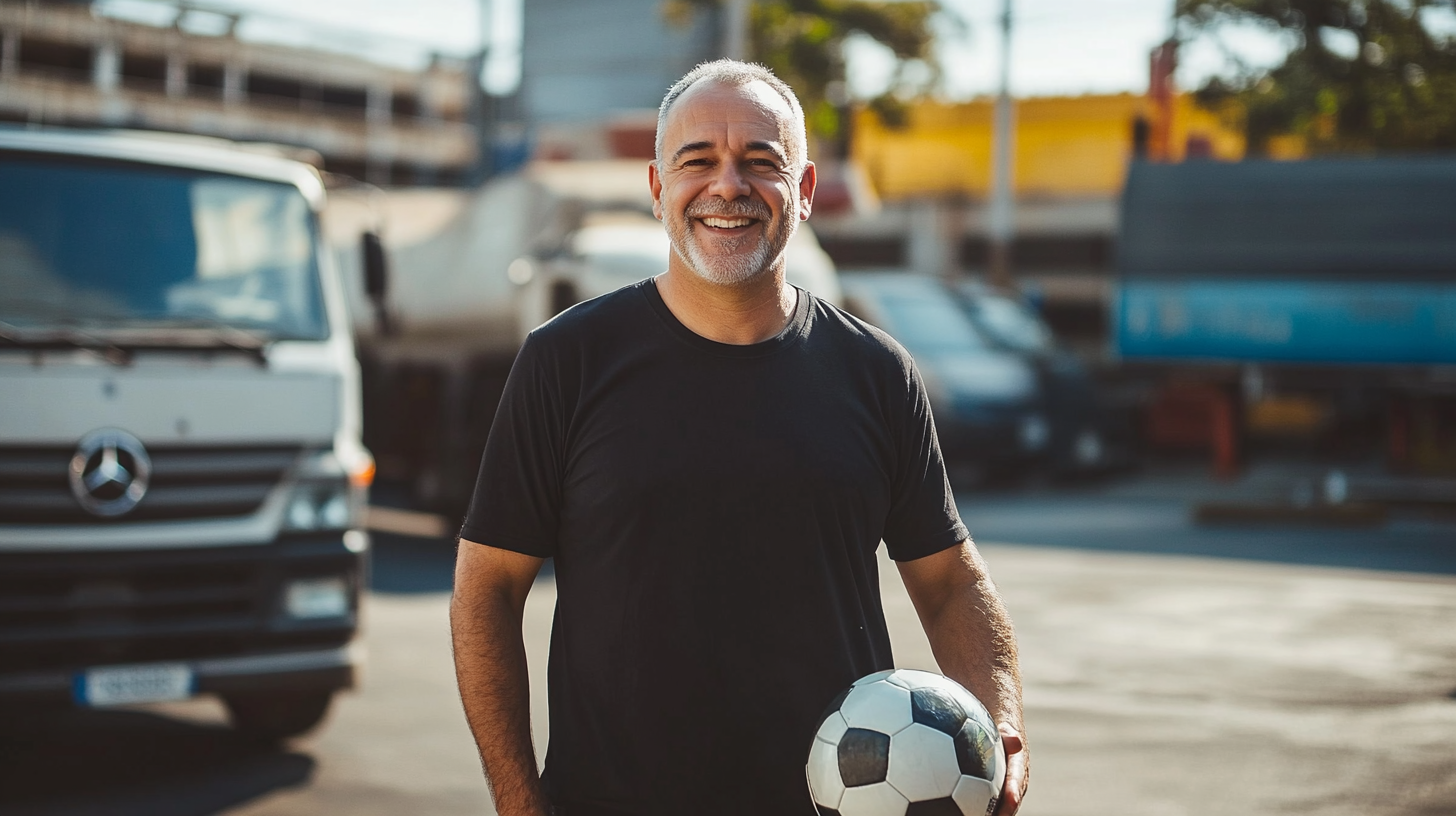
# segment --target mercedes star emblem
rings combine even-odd
[[[118,429],[101,429],[89,433],[81,439],[70,463],[68,475],[73,494],[83,508],[94,515],[105,517],[120,517],[135,508],[147,491],[151,472],[151,462],[141,442],[134,436]]]

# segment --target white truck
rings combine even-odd
[[[305,164],[211,140],[106,132],[0,129],[0,707],[105,706],[218,695],[226,704],[238,731],[270,741],[304,732],[322,720],[334,692],[352,686],[360,656],[355,639],[369,540],[360,525],[374,462],[360,440],[359,378],[341,281],[318,228],[325,192],[318,173]],[[373,269],[373,289],[382,287],[382,269]]]

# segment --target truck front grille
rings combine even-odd
[[[74,668],[93,665],[232,655],[303,643],[333,645],[347,641],[347,632],[281,629],[277,611],[279,586],[290,576],[317,574],[356,575],[357,558],[339,545],[316,555],[276,545],[208,550],[107,553],[0,554],[0,674]],[[353,628],[351,621],[332,626]]]
[[[132,511],[113,520],[89,514],[73,496],[67,474],[73,450],[59,447],[0,447],[0,523],[37,524],[124,524],[129,522],[240,516],[253,514],[303,450],[296,446],[257,447],[163,448],[149,450],[153,469],[147,493]]]

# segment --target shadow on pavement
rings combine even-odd
[[[16,728],[12,721],[0,733],[0,816],[201,816],[226,810],[274,790],[308,783],[315,770],[314,758],[285,749],[264,749],[240,740],[223,725],[193,723],[139,711],[72,711]]]

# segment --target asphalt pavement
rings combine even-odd
[[[1023,812],[1029,815],[1453,814],[1456,808],[1456,522],[1427,514],[1399,514],[1378,528],[1348,529],[1279,525],[1204,527],[1192,522],[1194,501],[1233,488],[1210,482],[1198,469],[1173,469],[1080,486],[1026,486],[978,490],[960,496],[961,510],[983,550],[1019,629],[1033,759],[1033,788]],[[341,697],[324,727],[282,749],[261,752],[232,739],[220,706],[211,701],[75,713],[41,730],[5,728],[0,736],[0,814],[106,814],[276,816],[299,814],[489,814],[488,798],[452,682],[446,614],[454,545],[445,540],[377,534],[373,583],[365,622],[369,661],[360,690]],[[883,562],[885,605],[900,666],[935,668],[927,644],[889,562]],[[527,628],[537,734],[544,734],[544,656],[555,587],[548,569],[528,601]]]

